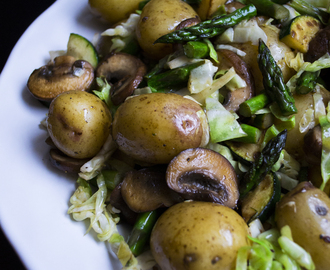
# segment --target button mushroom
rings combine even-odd
[[[134,170],[130,171],[126,174],[121,187],[121,194],[124,200],[131,210],[138,213],[146,212],[155,210],[161,207],[169,207],[175,204],[183,201],[182,197],[167,186],[165,176],[165,169],[158,166],[154,167],[144,168],[138,171]]]
[[[67,156],[59,150],[57,149],[51,149],[49,153],[50,157],[51,164],[58,169],[67,173],[79,173],[81,168],[86,162],[90,160],[91,159],[78,159]]]
[[[132,55],[124,53],[114,53],[102,61],[99,65],[96,71],[96,77],[105,77],[111,86],[111,98],[114,105],[118,105],[122,103],[128,96],[132,95],[133,91],[137,88],[146,73],[147,69],[145,64],[138,58]]]
[[[219,59],[220,64],[219,69],[228,69],[233,67],[238,75],[246,82],[246,86],[233,91],[228,91],[226,100],[223,105],[227,110],[236,112],[239,109],[239,105],[253,96],[255,91],[254,88],[254,80],[252,74],[251,74],[247,65],[237,54],[232,51],[225,49],[221,49],[217,51]]]
[[[179,193],[183,198],[188,199],[213,202],[227,206],[231,208],[235,208],[239,197],[237,178],[235,171],[229,161],[221,155],[213,150],[202,148],[196,148],[183,151],[171,161],[167,169],[166,176],[166,180],[169,187]]]
[[[59,56],[49,63],[33,71],[28,80],[27,86],[32,95],[36,98],[42,101],[51,102],[53,98],[62,93],[72,90],[88,91],[94,79],[94,69],[89,62],[81,60],[75,60],[75,58],[71,56]]]
[[[312,164],[318,165],[321,163],[322,147],[322,130],[320,125],[318,125],[314,127],[315,128],[309,130],[304,137],[304,144],[303,149],[306,155],[307,161]]]

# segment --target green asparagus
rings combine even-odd
[[[242,198],[247,195],[249,191],[256,187],[265,176],[272,168],[279,158],[281,152],[285,146],[286,139],[287,135],[287,130],[283,130],[285,131],[280,132],[277,136],[271,139],[266,145],[261,152],[259,157],[255,161],[249,169],[244,175],[240,183],[240,197]]]
[[[249,99],[240,104],[239,109],[240,116],[241,115],[245,117],[251,117],[254,113],[263,108],[270,102],[270,98],[264,93],[262,93]]]
[[[184,28],[170,33],[160,37],[153,43],[183,43],[187,41],[194,41],[201,40],[204,38],[210,38],[222,34],[226,29],[234,26],[243,20],[247,20],[257,15],[257,11],[254,5],[250,4],[229,14],[215,17],[210,20],[207,20],[193,26]]]
[[[264,15],[275,18],[276,19],[281,21],[285,21],[289,16],[290,14],[288,9],[281,5],[273,2],[270,0],[247,0],[247,3],[250,3],[256,6],[258,12]]]
[[[204,62],[205,61],[201,61],[196,63],[177,68],[152,76],[148,81],[148,85],[154,93],[155,92],[162,92],[168,90],[178,90],[181,88],[185,87],[189,78],[190,72],[193,69],[203,64]]]
[[[296,92],[299,94],[306,94],[314,90],[315,86],[316,86],[318,77],[319,77],[320,71],[313,72],[305,71],[304,71],[298,79],[297,82],[296,88]]]
[[[322,23],[326,25],[330,23],[330,14],[327,12],[321,9],[316,7],[309,3],[303,0],[290,0],[292,1],[284,0],[271,0],[275,3],[280,4],[286,4],[291,7],[293,8],[302,15],[309,15],[320,20]]]
[[[185,55],[189,58],[193,58],[198,59],[207,57],[210,51],[209,47],[205,42],[199,41],[192,41],[188,42],[183,46],[184,52]]]
[[[284,116],[288,116],[297,113],[297,110],[295,105],[295,101],[289,89],[284,82],[283,75],[281,70],[274,59],[270,51],[265,43],[260,39],[259,42],[259,48],[258,61],[259,67],[263,76],[263,83],[266,93],[271,99],[272,101],[277,103],[281,111]]]
[[[133,254],[136,256],[140,255],[143,252],[145,245],[150,237],[151,231],[159,216],[159,211],[155,210],[156,211],[147,212],[139,214],[139,215],[135,224],[132,230],[127,242]]]

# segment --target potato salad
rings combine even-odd
[[[89,0],[88,5],[96,20],[104,20],[108,26],[90,40],[77,33],[71,33],[64,51],[51,51],[48,64],[34,70],[27,81],[28,92],[48,108],[47,118],[41,122],[48,132],[49,160],[57,169],[76,176],[78,187],[70,199],[68,214],[76,221],[89,220],[88,231],[94,231],[121,263],[122,269],[199,270],[292,269],[323,270],[330,268],[330,94],[330,1],[324,0]],[[127,235],[122,227],[129,227]]]

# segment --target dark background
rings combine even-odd
[[[54,0],[42,0],[38,1],[34,0],[2,0],[1,3],[0,30],[0,35],[1,39],[0,46],[0,70],[1,72],[6,62],[11,51],[20,37],[31,23],[46,9],[56,1]],[[16,253],[1,230],[0,231],[0,269],[5,270],[21,270],[25,269]],[[1,226],[1,219],[0,224]]]

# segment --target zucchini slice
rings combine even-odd
[[[255,157],[260,154],[260,145],[247,143],[230,141],[226,141],[225,144],[231,151],[235,159],[242,163],[243,164],[249,166],[255,161]]]
[[[73,56],[74,57],[78,60],[84,60],[88,62],[89,62],[95,69],[97,65],[99,60],[97,52],[95,48],[91,42],[79,34],[71,33],[69,39],[67,46],[67,55]]]
[[[280,41],[284,42],[286,45],[303,53],[305,53],[308,51],[309,43],[316,34],[320,29],[321,25],[320,21],[313,17],[308,15],[302,15],[294,18],[287,24],[282,28],[279,34]]]
[[[244,220],[248,223],[258,218],[261,222],[265,222],[269,218],[275,207],[276,203],[280,200],[281,196],[281,187],[280,182],[277,177],[275,173],[272,172],[267,174],[257,187],[253,190],[245,197],[241,201],[241,213]]]

